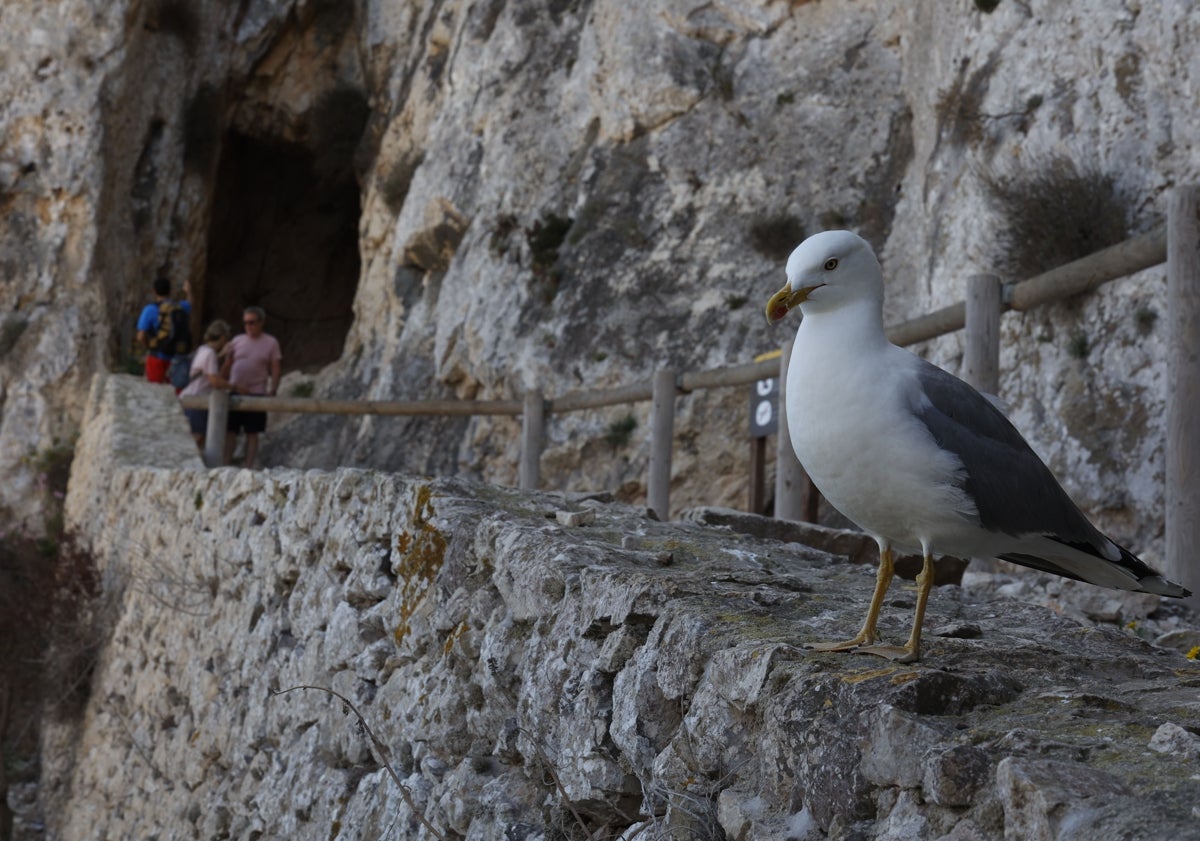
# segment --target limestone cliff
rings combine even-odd
[[[101,559],[112,625],[82,721],[46,731],[42,795],[51,839],[150,838],[428,839],[693,838],[768,841],[832,839],[1200,839],[1196,819],[1200,665],[1120,630],[1084,626],[1039,607],[978,595],[953,584],[934,590],[924,661],[915,665],[803,651],[800,643],[853,631],[871,594],[872,570],[813,548],[713,527],[714,511],[671,525],[648,518],[644,509],[586,498],[516,492],[459,480],[429,480],[358,470],[204,471],[188,460],[189,439],[162,390],[123,376],[96,381],[68,499],[69,519]],[[898,585],[884,613],[884,635],[905,636],[911,597]],[[130,432],[148,419],[169,457]],[[564,525],[570,512],[590,512],[582,525]]]
[[[610,0],[360,0],[116,0],[112,2],[9,0],[0,11],[7,46],[0,61],[0,263],[4,271],[0,341],[0,502],[30,514],[30,455],[77,429],[87,377],[125,357],[135,314],[156,271],[194,284],[199,323],[261,303],[292,367],[308,371],[319,394],[347,397],[515,397],[534,384],[551,393],[645,379],[658,366],[696,369],[747,361],[783,338],[763,329],[759,302],[778,286],[783,255],[804,233],[841,225],[860,230],[880,248],[890,282],[889,314],[895,321],[958,298],[966,274],[996,268],[1015,275],[1111,231],[1143,230],[1161,218],[1167,188],[1200,177],[1194,51],[1200,19],[1190,2],[997,2]],[[1080,501],[1118,539],[1155,557],[1161,528],[1163,271],[1152,269],[1083,301],[1006,319],[1003,391],[1018,423]],[[320,420],[293,421],[271,433],[267,454],[276,464],[372,467],[514,482],[517,439],[512,421]],[[677,503],[740,504],[744,491],[744,394],[703,392],[680,400],[674,496]],[[647,460],[645,407],[636,408],[640,427],[625,445],[605,441],[623,409],[551,419],[543,468],[549,487],[614,490],[637,502]],[[949,337],[924,350],[954,370],[958,340]]]

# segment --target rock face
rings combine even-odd
[[[94,386],[68,502],[70,521],[100,557],[117,617],[82,722],[47,732],[43,799],[52,838],[433,838],[417,811],[444,837],[529,839],[563,837],[786,839],[1044,839],[1197,838],[1195,760],[1200,666],[1126,634],[1082,626],[1039,608],[1006,601],[978,602],[957,586],[938,587],[931,600],[925,660],[905,667],[874,658],[806,653],[800,643],[853,632],[871,591],[872,570],[811,548],[690,522],[662,524],[638,508],[587,498],[517,492],[458,480],[429,480],[358,470],[203,471],[187,464],[155,465],[155,449],[120,431],[143,416],[160,418],[146,431],[183,452],[188,439],[162,390],[126,377],[105,377]],[[905,636],[912,596],[898,587],[885,609],[884,633]]]
[[[1190,2],[865,2],[547,0],[413,3],[367,0],[349,7],[323,0],[56,2],[9,0],[0,13],[6,46],[0,65],[0,267],[0,503],[26,518],[36,511],[29,457],[77,430],[89,375],[126,359],[134,320],[153,273],[193,282],[199,323],[261,303],[292,367],[304,369],[319,395],[356,398],[515,397],[534,385],[550,394],[645,379],[658,367],[692,370],[748,361],[783,338],[763,330],[759,302],[779,285],[783,257],[803,234],[843,225],[860,231],[879,247],[889,281],[889,316],[896,321],[961,297],[964,276],[988,269],[1014,274],[1093,242],[1092,228],[1144,230],[1163,215],[1167,188],[1200,177],[1193,51],[1200,19]],[[1160,555],[1164,272],[1154,268],[1085,300],[1005,319],[1002,392],[1017,422],[1087,510],[1124,544]],[[287,466],[356,466],[514,481],[517,438],[511,419],[395,420],[322,418],[278,426],[266,440],[266,458]],[[744,394],[726,389],[681,398],[673,495],[678,504],[738,505],[744,494]],[[639,426],[624,444],[607,435],[627,409],[552,417],[542,467],[548,486],[571,490],[618,489],[623,500],[641,501],[648,454],[646,406],[628,409]],[[947,337],[923,351],[956,370],[959,340]]]

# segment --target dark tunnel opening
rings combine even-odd
[[[311,150],[299,144],[263,140],[231,131],[223,144],[208,235],[207,270],[201,315],[204,326],[217,317],[228,321],[236,333],[241,332],[241,312],[248,305],[258,305],[266,311],[266,330],[281,343],[284,371],[313,371],[339,358],[353,317],[353,306],[360,270],[358,243],[360,192],[349,166],[323,171]]]

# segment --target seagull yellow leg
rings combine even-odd
[[[867,616],[859,633],[852,639],[840,642],[818,643],[806,644],[806,648],[818,651],[845,651],[876,642],[878,638],[876,627],[879,614],[886,594],[894,574],[894,562],[891,547],[880,547],[880,562],[875,589],[871,601]]]
[[[913,624],[909,639],[904,646],[875,645],[858,648],[856,652],[873,654],[904,663],[915,662],[919,659],[921,632],[928,598],[935,575],[932,555],[925,551],[922,570],[917,579],[917,598]]]

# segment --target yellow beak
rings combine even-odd
[[[769,323],[774,324],[786,316],[789,311],[797,307],[806,300],[811,292],[823,284],[811,286],[794,291],[787,284],[770,298],[766,306],[766,316]]]

